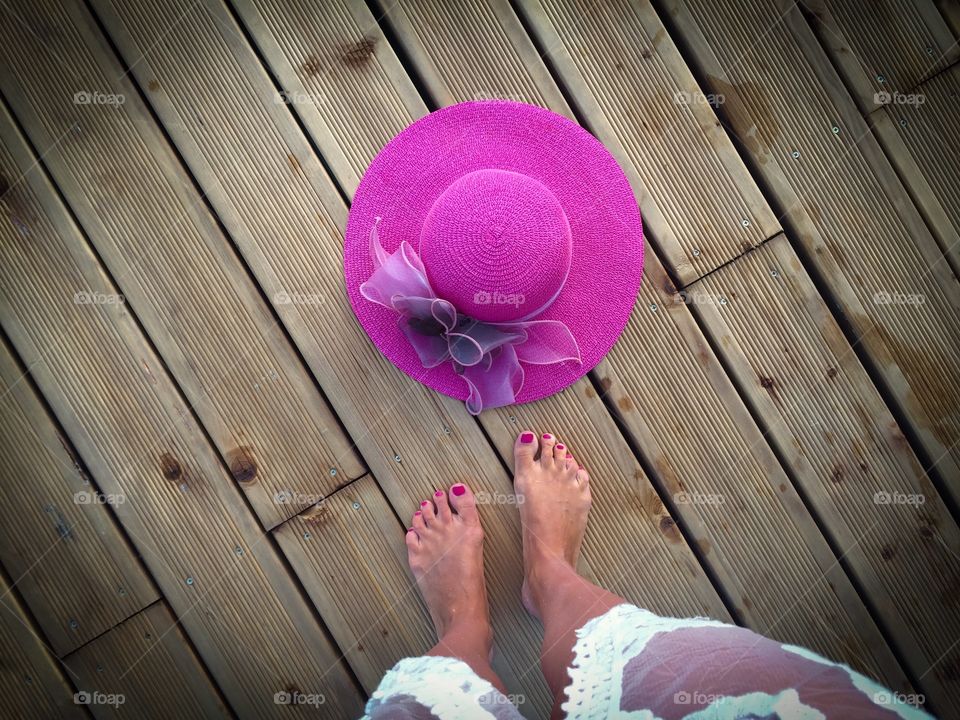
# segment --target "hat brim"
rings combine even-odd
[[[348,218],[344,248],[344,268],[347,293],[360,324],[383,355],[411,378],[441,393],[464,401],[468,395],[467,385],[449,363],[426,370],[399,327],[397,313],[362,298],[358,288],[374,271],[369,241],[371,227],[380,216],[378,232],[383,248],[393,253],[405,239],[418,249],[422,225],[437,197],[459,177],[481,169],[504,169],[528,175],[549,188],[563,207],[570,224],[573,248],[570,273],[558,298],[536,318],[562,321],[570,328],[579,345],[582,361],[542,366],[524,364],[525,378],[517,403],[531,402],[549,396],[576,382],[602,359],[623,331],[635,303],[643,268],[643,236],[639,210],[629,183],[616,161],[599,141],[576,123],[545,109],[510,101],[475,101],[447,107],[416,121],[390,141],[371,163],[358,188]]]

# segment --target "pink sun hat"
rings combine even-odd
[[[496,100],[468,102],[441,109],[413,123],[389,142],[371,163],[358,188],[348,218],[344,248],[345,281],[352,308],[365,331],[386,358],[413,379],[441,393],[464,401],[473,415],[487,408],[534,401],[561,391],[592,369],[612,347],[627,323],[640,286],[643,263],[643,240],[640,214],[629,181],[605,147],[582,127],[551,111],[521,103]]]

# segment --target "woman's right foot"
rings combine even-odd
[[[540,619],[543,598],[548,597],[551,585],[559,573],[575,572],[591,503],[589,476],[579,465],[568,449],[550,433],[539,436],[531,431],[524,431],[515,443],[515,473],[514,486],[521,518],[524,563],[523,602],[528,611]]]

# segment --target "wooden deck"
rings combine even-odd
[[[778,0],[88,0],[10,0],[0,5],[0,206],[0,422],[3,457],[0,488],[0,688],[10,717],[356,717],[388,666],[433,645],[430,621],[407,570],[402,532],[417,503],[440,484],[463,479],[492,496],[509,494],[513,438],[523,427],[553,431],[571,445],[594,477],[595,504],[583,554],[583,573],[656,613],[726,619],[843,661],[950,718],[960,718],[960,146],[958,10],[949,0]],[[574,118],[601,139],[621,163],[636,192],[648,235],[645,277],[630,324],[612,352],[588,377],[545,401],[468,415],[461,403],[418,386],[384,360],[357,325],[343,290],[341,252],[348,205],[367,164],[392,135],[436,107],[487,96],[523,100]],[[519,523],[515,505],[493,502],[482,506],[499,672],[529,718],[545,718],[551,702],[538,668],[539,627],[520,607]],[[280,704],[292,692],[306,704]]]

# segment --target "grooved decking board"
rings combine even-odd
[[[3,91],[39,153],[46,153],[44,162],[133,310],[147,331],[266,527],[271,527],[363,472],[363,467],[251,280],[202,202],[114,56],[80,4],[14,2],[15,9],[4,9],[4,54],[8,68],[2,79]],[[120,93],[126,101],[116,106],[95,99]],[[201,102],[190,110],[201,119],[204,111]],[[313,499],[299,502],[282,502],[289,497]],[[188,11],[178,19],[189,24]],[[83,105],[83,92],[93,101]],[[171,476],[179,470],[168,463]]]
[[[3,649],[3,661],[0,665],[0,690],[2,694],[4,714],[8,717],[33,718],[87,718],[82,708],[74,703],[74,691],[65,677],[70,671],[57,660],[26,614],[4,574],[0,571],[0,645]]]
[[[813,27],[824,47],[839,70],[862,111],[868,114],[884,104],[886,95],[908,95],[914,93],[917,86],[960,59],[960,48],[945,19],[932,0],[872,0],[866,4],[857,0],[805,0],[801,5],[810,15]]]
[[[116,304],[75,304],[74,294],[82,291],[108,296],[119,291],[106,277],[5,110],[0,119],[0,173],[11,181],[4,198],[8,219],[0,225],[0,288],[4,329],[82,459],[104,493],[125,496],[125,502],[115,506],[116,515],[231,705],[243,717],[261,717],[275,711],[274,694],[294,685],[304,692],[324,692],[332,713],[359,715],[360,697],[326,637],[234,483],[191,416],[164,369],[125,308]],[[156,460],[165,453],[176,459],[183,472],[175,482],[165,478]]]
[[[653,230],[656,244],[682,284],[688,284],[780,231],[779,224],[720,125],[709,104],[649,3],[620,1],[585,4],[576,0],[525,0],[518,9],[527,18],[542,47],[551,49],[546,55],[590,129],[615,155],[634,186],[646,225]]]
[[[615,405],[671,495],[692,488],[703,494],[722,493],[729,505],[672,503],[692,532],[702,554],[744,620],[753,627],[845,660],[897,687],[909,685],[893,655],[777,461],[703,337],[687,308],[677,306],[669,316],[651,314],[648,308],[676,292],[654,253],[648,249],[641,297],[625,333],[600,368],[600,380],[611,389]],[[490,44],[488,12],[497,17],[492,27],[509,27],[517,22],[508,6],[476,2],[445,11],[435,3],[405,2],[400,21],[394,8],[388,15],[408,56],[431,52],[424,48],[414,50],[427,35],[452,38],[432,64],[444,73],[439,82],[459,89],[455,101],[469,98],[469,79],[496,75],[496,69],[480,66],[473,48],[482,41]],[[580,440],[590,447],[589,431],[572,419],[591,415],[585,391],[573,396],[586,407],[551,420],[553,425],[571,425]],[[715,478],[718,455],[747,478]],[[839,632],[827,635],[817,626],[825,616]],[[611,462],[608,481],[626,471],[622,463]],[[663,516],[659,527],[675,539],[671,518]],[[616,539],[615,514],[603,530]],[[540,404],[539,426],[547,422],[546,402]],[[614,549],[608,556],[614,566],[620,553]],[[431,74],[417,67],[432,88]],[[656,504],[650,503],[646,512],[657,515]],[[499,58],[499,64],[519,62],[510,58]],[[482,418],[490,432],[491,419]],[[521,83],[516,92],[527,92]]]
[[[404,542],[407,525],[400,523],[371,474],[328,497],[321,503],[275,529],[273,534],[303,582],[314,603],[320,609],[340,647],[366,691],[372,693],[387,670],[401,658],[425,654],[436,642],[429,615],[407,566],[407,552]]]
[[[828,656],[838,658],[895,687],[908,686],[907,680],[843,571],[699,329],[687,308],[670,290],[663,268],[649,262],[634,315],[620,340],[595,371],[603,391],[672,498],[673,504],[742,619],[754,630],[781,640],[811,647]]]
[[[836,545],[847,550],[844,558],[870,599],[925,695],[945,713],[952,698],[960,697],[960,678],[950,670],[960,664],[960,593],[960,531],[825,305],[815,301],[818,292],[784,236],[780,236],[688,288],[688,301],[695,307],[752,404],[768,422],[769,433]]]
[[[720,111],[740,142],[812,269],[817,273],[854,335],[858,347],[880,378],[955,500],[960,500],[960,361],[955,349],[960,345],[960,305],[956,278],[925,224],[799,11],[752,0],[731,6],[697,0],[671,0],[664,5],[710,92],[723,92],[727,98]],[[759,33],[766,33],[761,44],[751,40]]]
[[[281,293],[304,302],[275,303],[275,308],[400,519],[407,520],[438,485],[466,479],[478,490],[507,493],[511,485],[498,457],[461,402],[435,393],[410,379],[382,358],[357,323],[343,289],[342,250],[347,207],[285,105],[275,102],[276,90],[233,19],[220,3],[199,7],[188,3],[113,3],[97,0],[95,10],[133,70],[169,133],[269,299]],[[522,578],[518,516],[514,507],[485,507],[482,512],[489,551],[485,555],[493,621],[497,628],[495,666],[512,692],[526,695],[525,710],[545,716],[553,702],[537,668],[541,630],[518,603]],[[188,9],[191,20],[157,41],[156,28],[170,26]],[[364,23],[345,42],[356,42],[370,23]],[[202,119],[195,111],[197,97],[203,97]],[[534,667],[520,687],[517,677]],[[355,84],[366,70],[353,69]],[[355,68],[352,55],[343,68]],[[203,59],[197,59],[196,48],[203,48]]]
[[[64,655],[160,598],[156,590],[100,499],[122,502],[123,498],[103,498],[82,470],[67,439],[61,435],[7,348],[0,340],[0,451],[4,460],[0,474],[0,558],[58,657]]]
[[[345,191],[352,197],[364,170],[379,150],[407,124],[400,119],[425,115],[426,108],[395,55],[390,51],[380,26],[365,4],[357,0],[316,3],[309,0],[296,0],[279,5],[269,0],[236,0],[233,5],[263,56],[284,89],[282,96],[302,121]],[[360,80],[377,88],[373,94],[356,94],[356,83]],[[285,26],[296,27],[296,32],[277,32]]]
[[[176,619],[164,602],[157,602],[126,620],[65,658],[64,662],[75,675],[77,688],[93,700],[87,705],[95,717],[164,718],[223,718],[230,717],[215,687],[176,623]],[[123,703],[114,705],[99,701],[110,695],[122,697]]]
[[[954,66],[913,89],[914,94],[925,98],[922,104],[888,105],[870,115],[869,122],[891,161],[898,170],[920,211],[924,216],[952,265],[955,273],[960,273],[960,171],[957,166],[957,159],[960,155],[960,113],[957,108],[960,91],[960,64]]]

